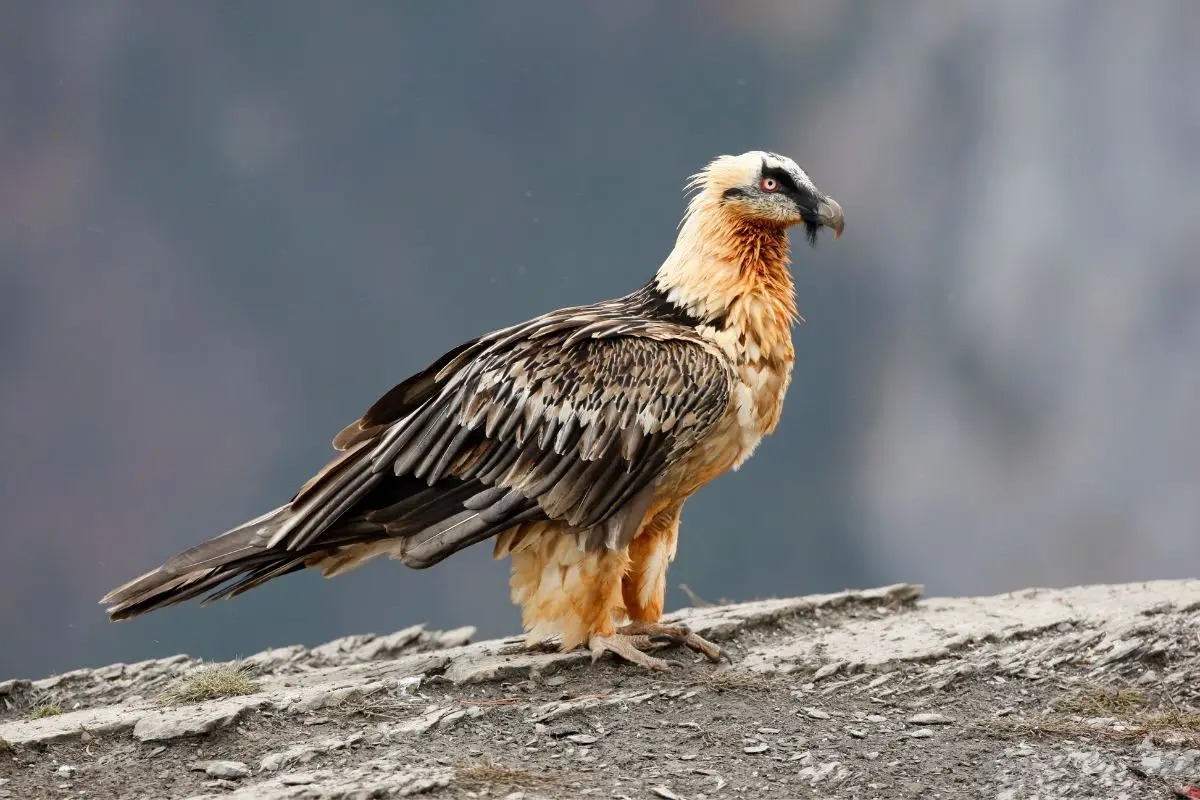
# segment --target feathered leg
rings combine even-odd
[[[658,512],[634,539],[629,548],[630,568],[622,583],[622,596],[630,623],[618,629],[617,634],[658,647],[673,644],[685,646],[715,662],[721,658],[722,652],[719,647],[694,633],[684,625],[667,626],[660,623],[664,605],[667,567],[675,555],[682,505],[682,500]]]
[[[571,650],[597,636],[613,635],[621,608],[621,582],[630,562],[626,552],[605,550],[587,551],[580,549],[573,534],[564,532],[549,524],[541,524],[527,534],[521,535],[511,548],[512,572],[510,583],[513,601],[521,606],[524,626],[527,632],[526,643],[530,646],[557,636],[563,650]]]
[[[576,536],[552,523],[529,523],[499,536],[495,555],[512,557],[511,599],[521,607],[527,647],[557,636],[564,651],[586,644],[596,660],[607,651],[646,668],[662,670],[679,664],[645,654],[677,643],[717,660],[721,649],[681,626],[659,625],[663,607],[666,568],[674,553],[680,503],[655,514],[625,551],[580,549]],[[618,629],[619,618],[628,616],[630,623]]]

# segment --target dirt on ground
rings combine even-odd
[[[184,656],[84,670],[38,681],[0,680],[0,798],[366,798],[426,795],[432,798],[865,798],[1200,798],[1200,580],[1015,593],[990,598],[921,600],[914,586],[685,610],[676,617],[723,645],[733,663],[716,665],[675,650],[662,653],[684,663],[663,674],[605,658],[593,665],[588,654],[523,650],[518,639],[470,643],[471,630],[436,632],[414,627],[386,636],[353,636],[315,648],[292,647],[266,651],[236,664],[206,665]]]

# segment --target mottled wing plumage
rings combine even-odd
[[[695,334],[677,325],[639,318],[613,304],[551,315],[479,340],[445,363],[437,378],[440,388],[432,397],[386,427],[368,418],[340,437],[342,446],[364,447],[361,431],[374,431],[370,444],[332,475],[296,497],[291,518],[274,533],[270,544],[295,551],[314,546],[331,524],[391,477],[411,477],[428,487],[385,506],[376,504],[361,517],[365,522],[381,525],[388,536],[405,538],[404,559],[413,566],[426,566],[465,546],[522,521],[553,518],[612,546],[632,535],[633,514],[618,515],[679,455],[693,445],[726,409],[731,375]]]
[[[482,473],[482,459],[470,459],[452,466],[451,473],[460,478],[479,477],[489,484],[535,500],[546,515],[578,529],[589,529],[609,519],[622,505],[659,475],[665,466],[696,443],[723,412],[728,399],[728,379],[718,359],[694,343],[678,339],[658,342],[640,338],[568,338],[547,348],[533,339],[523,343],[506,356],[481,359],[465,378],[453,401],[459,410],[459,430],[483,430],[487,455],[513,467]],[[443,453],[438,467],[459,454]],[[440,477],[437,473],[419,476],[432,480]]]
[[[341,569],[367,547],[372,554],[391,551],[412,567],[428,567],[458,550],[527,521],[560,520],[585,548],[622,547],[635,533],[650,502],[654,482],[672,462],[699,442],[728,406],[732,376],[730,369],[688,325],[661,316],[654,296],[645,290],[619,300],[558,311],[468,342],[388,392],[333,441],[341,453],[307,483],[287,505],[187,551],[108,596],[114,618],[130,616],[209,592],[210,598],[234,595],[278,576],[313,565]]]

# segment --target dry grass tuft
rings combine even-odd
[[[379,692],[364,694],[355,692],[332,707],[349,715],[359,715],[377,720],[390,721],[397,721],[414,717],[422,714],[423,706],[414,703],[413,698],[395,697],[388,693]]]
[[[776,682],[766,675],[745,670],[729,669],[723,669],[710,672],[700,678],[700,683],[710,690],[718,692],[733,691],[762,692],[768,691],[779,686]]]
[[[1175,730],[1200,733],[1200,713],[1191,713],[1174,709],[1150,716],[1145,721],[1147,728],[1152,731]]]
[[[489,759],[480,759],[460,764],[455,770],[455,784],[467,791],[491,790],[503,787],[518,787],[531,788],[548,785],[554,782],[553,777],[544,773],[533,772],[525,769],[511,767]]]
[[[1183,733],[1193,747],[1200,743],[1200,713],[1182,709],[1169,696],[1159,700],[1141,690],[1126,688],[1107,688],[1090,687],[1072,693],[1055,701],[1052,706],[1056,714],[1030,719],[996,721],[989,726],[996,732],[1023,735],[1055,735],[1077,737],[1095,737],[1122,740],[1140,739],[1148,735],[1167,733]],[[1120,729],[1105,725],[1087,724],[1086,719],[1111,719],[1122,724]]]
[[[231,662],[199,668],[184,677],[157,697],[157,702],[162,705],[190,704],[212,699],[253,694],[260,689],[260,684],[253,679],[254,669],[251,665],[235,662]]]
[[[1062,713],[1075,714],[1089,718],[1109,716],[1123,718],[1152,706],[1152,700],[1145,692],[1135,689],[1115,687],[1111,689],[1093,687],[1089,687],[1060,698],[1053,703],[1054,709]]]
[[[1192,715],[1190,719],[1174,719],[1167,715],[1157,715],[1126,726],[1121,730],[1107,727],[1095,726],[1069,719],[1055,718],[1003,721],[997,721],[988,726],[992,732],[1003,735],[1028,736],[1059,736],[1075,738],[1098,738],[1122,741],[1140,740],[1149,735],[1178,732],[1184,734],[1189,747],[1200,746],[1200,715]]]
[[[65,712],[60,706],[51,704],[43,704],[32,708],[26,715],[26,719],[36,720],[60,715]]]
[[[0,737],[0,753],[13,751],[15,749],[13,745],[8,740],[3,737]]]

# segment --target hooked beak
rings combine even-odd
[[[796,200],[804,224],[806,237],[811,245],[815,246],[819,230],[824,226],[834,231],[835,240],[840,237],[844,229],[844,215],[841,206],[834,200],[817,192],[812,192]]]
[[[817,204],[817,216],[820,224],[833,230],[835,240],[840,237],[844,229],[844,214],[840,204],[831,198],[827,197]]]

